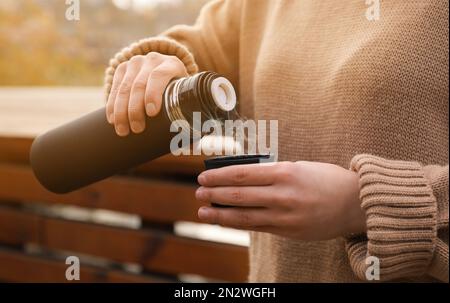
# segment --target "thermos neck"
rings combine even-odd
[[[203,72],[193,76],[178,79],[171,82],[166,89],[164,96],[164,106],[168,117],[171,122],[180,121],[189,121],[194,112],[198,112],[210,119],[223,120],[228,116],[230,111],[234,110],[237,102],[236,93],[230,81],[223,77],[213,72]]]

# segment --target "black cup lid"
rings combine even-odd
[[[204,162],[207,170],[212,169],[224,167],[233,165],[252,164],[268,162],[273,162],[273,157],[269,154],[265,155],[247,155],[227,156],[223,156],[207,159]]]

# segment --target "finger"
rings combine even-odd
[[[223,226],[240,229],[251,229],[261,227],[269,227],[273,226],[273,215],[267,209],[261,208],[223,208],[205,207],[201,207],[198,212],[199,219],[205,223],[216,224]]]
[[[185,68],[183,64],[180,60],[175,57],[169,57],[169,59],[165,59],[163,63],[162,63],[152,71],[148,80],[147,85],[145,96],[145,102],[146,112],[148,116],[152,117],[158,114],[161,108],[162,98],[164,92],[167,86],[172,79],[179,77],[184,77],[188,75]]]
[[[120,86],[114,106],[114,121],[116,132],[119,136],[127,136],[129,132],[128,107],[131,90],[133,82],[139,71],[143,61],[143,57],[137,56],[130,59],[127,66],[127,70],[125,74],[122,82]]]
[[[114,124],[114,105],[119,89],[121,83],[126,72],[127,67],[127,63],[121,63],[117,68],[114,74],[113,82],[106,106],[106,111],[107,119],[110,124]]]
[[[145,56],[145,62],[135,80],[132,87],[129,104],[128,113],[131,128],[134,133],[140,133],[145,130],[146,119],[145,110],[145,101],[144,103],[146,89],[148,80],[152,71],[159,65],[160,65],[166,56],[159,54],[160,53],[151,52]]]
[[[242,230],[253,231],[265,233],[268,233],[282,235],[279,228],[270,226],[260,226],[256,227],[253,227],[248,229],[244,229]]]
[[[264,164],[251,164],[230,166],[217,169],[213,169],[205,171],[199,175],[198,180],[200,185],[209,187],[220,186],[257,186],[270,185],[275,182],[275,163],[266,163]]]
[[[130,124],[131,130],[135,133],[140,133],[144,130],[146,125],[145,118],[145,108],[144,101],[146,88],[148,79],[154,67],[151,62],[146,62],[136,77],[134,82],[132,88],[129,101],[128,110],[128,116]]]
[[[209,202],[232,206],[243,207],[270,207],[274,205],[278,199],[274,197],[274,191],[272,186],[247,186],[225,187],[219,186],[221,187],[200,187],[196,192],[196,198],[202,202]]]

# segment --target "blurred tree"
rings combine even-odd
[[[65,19],[66,1],[56,0],[0,0],[0,85],[101,85],[103,77],[103,71],[110,57],[121,48],[138,39],[154,35],[175,24],[184,23],[192,23],[197,15],[199,10],[207,0],[174,0],[167,2],[155,0],[138,0],[140,5],[130,6],[126,9],[122,9],[115,5],[109,0],[99,0],[81,1],[81,21],[69,21]]]

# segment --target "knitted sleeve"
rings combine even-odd
[[[105,89],[106,95],[109,95],[112,84],[114,72],[119,64],[128,60],[135,55],[144,55],[151,52],[156,52],[168,55],[172,55],[176,56],[184,63],[189,74],[194,74],[201,70],[208,70],[215,71],[224,75],[230,79],[233,83],[237,83],[239,44],[238,46],[241,6],[241,0],[216,0],[207,4],[201,11],[196,23],[192,26],[182,25],[178,25],[172,28],[158,36],[144,39],[134,43],[118,52],[110,61],[109,66],[106,71],[105,80]]]
[[[366,213],[367,223],[367,235],[347,238],[346,247],[352,268],[356,275],[360,278],[366,280],[366,271],[370,264],[366,264],[366,258],[370,256],[378,257],[380,266],[380,280],[385,281],[403,278],[411,278],[427,275],[439,280],[448,282],[449,257],[448,244],[448,188],[449,166],[423,166],[417,162],[392,161],[369,155],[358,155],[351,161],[351,169],[359,174],[361,206]]]

